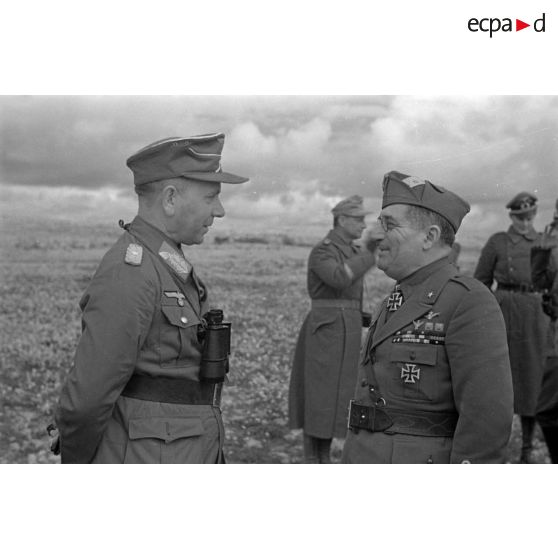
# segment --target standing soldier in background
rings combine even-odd
[[[217,378],[206,375],[204,343],[212,329],[211,318],[205,319],[209,307],[207,290],[182,252],[182,245],[200,244],[215,219],[225,215],[219,196],[222,183],[242,183],[248,179],[221,171],[220,161],[225,134],[209,134],[187,138],[168,138],[151,144],[129,157],[127,164],[133,173],[139,207],[138,214],[131,223],[123,225],[124,233],[103,258],[80,303],[82,314],[82,331],[72,368],[64,384],[56,414],[56,422],[60,435],[61,463],[222,463],[224,432],[219,404]]]
[[[533,285],[531,277],[530,257],[531,249],[539,239],[540,235],[533,229],[533,223],[537,210],[537,198],[530,193],[520,192],[506,205],[512,224],[506,232],[499,232],[491,236],[482,251],[474,276],[491,289],[494,279],[497,283],[494,294],[502,310],[506,326],[513,381],[514,401],[514,412],[521,416],[522,438],[520,463],[529,463],[531,452],[537,402],[539,396],[543,372],[548,320],[542,309],[541,296]]]
[[[428,182],[393,170],[384,176],[382,210],[379,217],[385,234],[378,245],[377,266],[389,277],[397,281],[393,291],[383,302],[378,316],[370,328],[361,358],[355,396],[350,406],[348,434],[343,453],[344,463],[504,463],[513,416],[512,385],[504,322],[498,306],[491,293],[475,279],[460,275],[451,260],[453,242],[462,220],[469,210],[469,204],[451,191]]]
[[[375,263],[376,241],[372,238],[367,240],[363,249],[357,248],[352,242],[360,238],[365,228],[365,217],[369,212],[364,210],[362,197],[355,195],[339,202],[332,210],[334,216],[333,228],[321,242],[312,249],[308,262],[307,286],[311,301],[311,309],[301,328],[296,346],[290,382],[289,401],[289,424],[292,429],[303,428],[304,454],[306,463],[330,463],[330,449],[332,438],[346,436],[347,410],[354,387],[361,341],[363,321],[362,306],[363,276]]]
[[[558,463],[558,321],[558,200],[557,198],[553,221],[546,227],[541,239],[531,249],[531,264],[533,285],[543,292],[543,310],[550,318],[550,324],[548,334],[548,346],[542,386],[537,407],[537,413],[536,417],[541,427],[549,452],[552,463]]]

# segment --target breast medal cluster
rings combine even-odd
[[[413,321],[408,330],[401,330],[397,331],[392,339],[392,343],[428,344],[429,345],[445,345],[445,323],[432,321],[440,314],[435,312],[430,311],[423,317]],[[404,383],[413,384],[417,383],[420,379],[421,370],[416,364],[410,363],[404,363],[401,369],[401,378]]]
[[[440,314],[431,311],[424,316],[412,322],[412,330],[409,324],[409,329],[397,331],[392,339],[392,343],[409,343],[420,344],[445,345],[445,324],[441,322],[436,322],[432,320]]]

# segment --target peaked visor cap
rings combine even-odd
[[[456,232],[459,228],[464,217],[470,210],[470,204],[454,193],[442,187],[425,180],[396,171],[390,171],[384,175],[382,208],[396,204],[412,205],[425,208],[438,214],[445,218]]]
[[[180,177],[189,178],[202,181],[237,184],[247,182],[248,178],[222,171],[220,162],[225,136],[222,132],[189,137],[172,137],[163,139],[150,144],[135,153],[127,159],[126,163],[134,175],[134,184],[138,186],[155,181]]]
[[[534,214],[537,207],[537,197],[530,193],[526,192],[521,192],[509,201],[506,207],[509,211],[510,215],[520,215],[531,212]]]
[[[370,214],[371,212],[364,209],[363,204],[363,198],[358,195],[354,195],[341,201],[333,207],[331,211],[334,216],[345,215],[345,216],[358,217],[364,216]]]

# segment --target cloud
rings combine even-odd
[[[43,96],[1,96],[1,179],[4,184],[67,186],[95,189],[105,187],[129,189],[133,178],[124,163],[129,154],[158,138],[223,130],[227,136],[223,155],[223,168],[252,178],[246,185],[236,187],[233,196],[255,199],[267,196],[287,196],[309,184],[325,198],[357,193],[369,198],[378,197],[383,173],[393,169],[418,175],[455,190],[473,203],[502,202],[521,190],[533,190],[545,204],[556,197],[555,178],[558,174],[558,97],[479,96],[475,97],[394,96],[266,96],[195,97],[189,96]]]
[[[558,106],[556,97],[503,97],[443,98],[397,97],[391,106],[389,114],[372,122],[367,139],[369,146],[379,151],[379,156],[385,166],[427,178],[452,188],[474,201],[505,199],[520,190],[540,190],[545,196],[552,192],[552,178],[558,170],[555,153],[558,134]]]

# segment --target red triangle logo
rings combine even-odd
[[[523,20],[516,19],[516,31],[519,31],[526,28],[530,26],[530,24],[528,24],[522,21]]]

